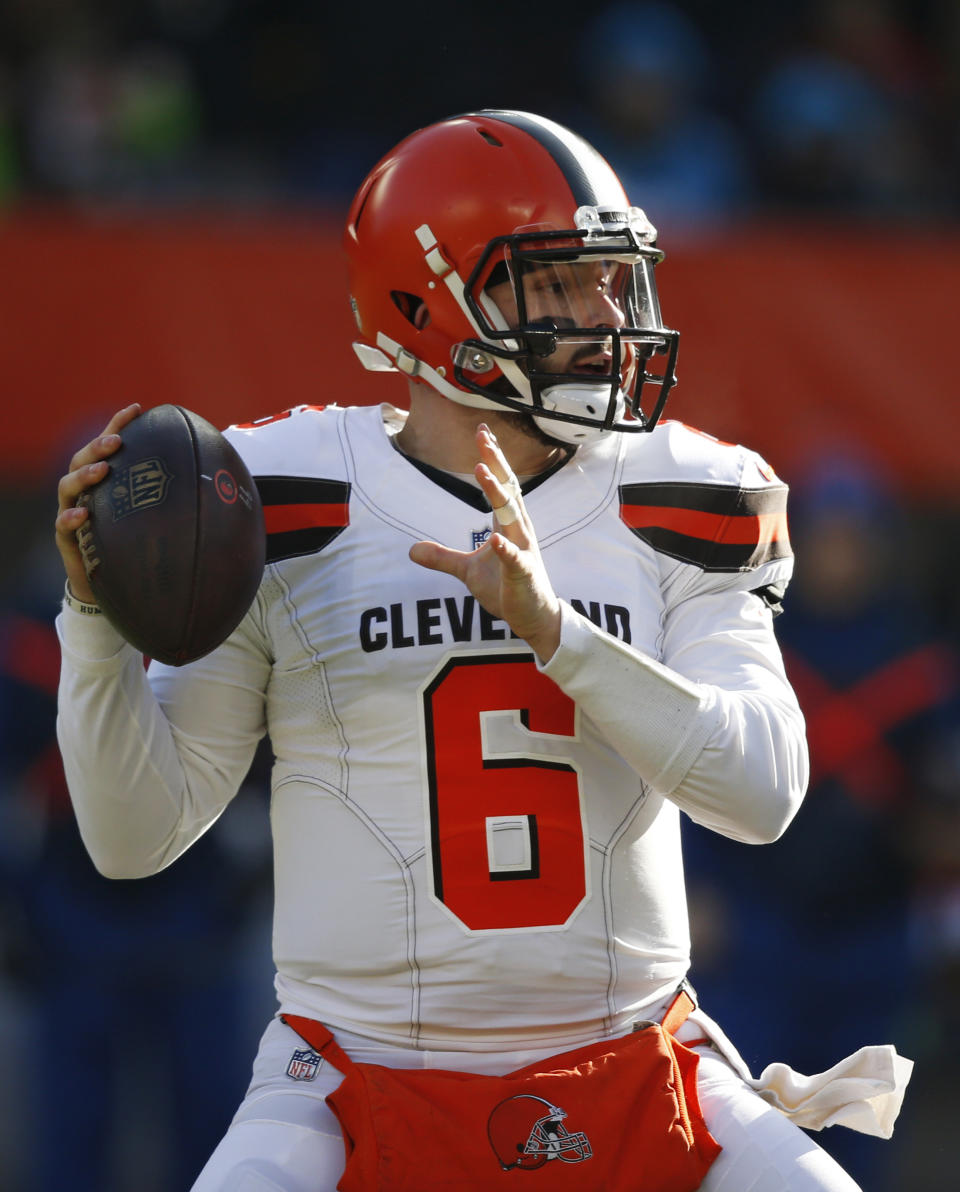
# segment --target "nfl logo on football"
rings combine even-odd
[[[294,1050],[286,1071],[288,1076],[295,1080],[307,1081],[312,1080],[316,1077],[321,1058],[313,1049]]]
[[[111,496],[115,521],[140,510],[161,504],[166,498],[169,484],[174,477],[161,459],[154,457],[134,463],[118,474]]]

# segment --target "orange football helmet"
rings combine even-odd
[[[609,430],[633,432],[653,429],[674,383],[678,334],[662,325],[653,269],[664,255],[656,246],[656,231],[641,209],[631,206],[612,167],[585,140],[557,123],[529,113],[497,110],[472,113],[440,121],[408,136],[374,167],[357,192],[349,213],[345,236],[352,306],[359,334],[354,347],[365,368],[401,372],[428,384],[448,398],[470,407],[524,411],[550,436],[576,444]],[[648,384],[656,393],[647,412],[640,401]],[[660,371],[649,371],[654,356],[665,357]]]

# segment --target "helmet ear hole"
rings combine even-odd
[[[429,310],[423,300],[411,293],[394,289],[390,294],[393,303],[401,313],[417,330],[421,330],[429,324],[430,320]]]

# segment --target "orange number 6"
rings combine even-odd
[[[434,895],[471,930],[562,927],[586,896],[585,838],[578,772],[564,757],[563,738],[572,738],[576,730],[576,705],[537,669],[531,654],[511,653],[458,656],[448,661],[423,691]],[[558,737],[557,749],[546,756],[530,748],[484,756],[484,714],[513,711],[524,730]]]

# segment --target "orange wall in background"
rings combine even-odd
[[[60,469],[75,441],[104,414],[130,401],[183,403],[220,425],[275,412],[297,403],[404,401],[402,380],[363,372],[350,349],[351,327],[337,221],[326,217],[128,216],[26,212],[0,220],[0,389],[5,431],[0,440],[6,478],[42,482]],[[960,286],[960,235],[813,227],[749,227],[671,246],[658,274],[665,319],[680,330],[679,385],[668,408],[672,416],[761,450],[787,480],[813,450],[858,443],[887,465],[917,498],[959,503],[960,414],[955,394],[956,294]]]

